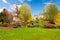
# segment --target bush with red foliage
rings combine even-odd
[[[10,25],[8,23],[4,23],[3,25],[4,27],[8,27]]]
[[[16,22],[16,20],[11,21],[14,22]]]
[[[52,24],[48,23],[49,24],[45,24],[44,27],[47,28],[52,28],[54,26]]]

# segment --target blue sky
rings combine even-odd
[[[25,3],[29,4],[31,7],[32,11],[32,15],[39,15],[43,10],[47,4],[52,3],[56,4],[60,10],[60,0],[0,0],[0,12],[3,8],[7,8],[10,12],[11,10],[11,6],[15,4],[18,4],[16,5],[20,6]]]

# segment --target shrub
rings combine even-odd
[[[2,26],[2,22],[0,22],[0,26]]]
[[[32,27],[32,25],[33,24],[29,23],[28,22],[27,27]]]
[[[20,27],[21,26],[19,22],[16,22],[13,24],[14,28]]]
[[[44,27],[47,28],[52,28],[53,26],[53,24],[47,23],[49,24],[45,24]]]
[[[12,22],[16,22],[14,19]]]
[[[19,22],[21,26],[25,25],[25,22],[22,20],[19,21]]]
[[[41,21],[37,21],[39,22],[34,24],[37,25],[38,28],[38,26],[42,28],[45,26],[43,25],[49,22],[44,20],[43,20],[39,20]]]
[[[39,21],[33,21],[30,23],[30,27],[39,27],[40,26]]]
[[[60,29],[60,24],[54,24],[55,27],[59,29]]]
[[[8,27],[10,25],[8,23],[4,23],[3,25],[4,27]]]

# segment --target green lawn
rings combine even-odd
[[[14,30],[0,30],[0,40],[60,40],[60,29],[48,29],[36,28],[20,28],[22,29]]]

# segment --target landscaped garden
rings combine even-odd
[[[39,17],[33,17],[32,14],[30,6],[27,4],[23,4],[18,11],[18,7],[16,3],[15,7],[16,5],[15,10],[14,12],[14,9],[12,13],[6,9],[4,8],[2,12],[0,12],[0,40],[60,40],[60,16],[59,13],[60,15],[60,10],[58,10],[58,7],[54,4],[48,4]]]
[[[13,15],[12,13],[12,12],[11,12],[4,8],[2,12],[0,12],[0,26],[2,27],[6,27],[19,28],[20,26],[20,28],[24,26],[34,28],[34,27],[43,28],[58,28],[59,30],[60,26],[60,20],[59,22],[60,18],[60,15],[59,17],[60,11],[59,12],[58,7],[54,4],[48,4],[39,17],[34,17],[32,16],[31,7],[27,4],[23,4],[18,11],[18,7],[19,6],[15,5],[17,7],[13,8],[16,10],[14,11],[13,9]],[[16,14],[17,14],[17,15],[16,16]]]

